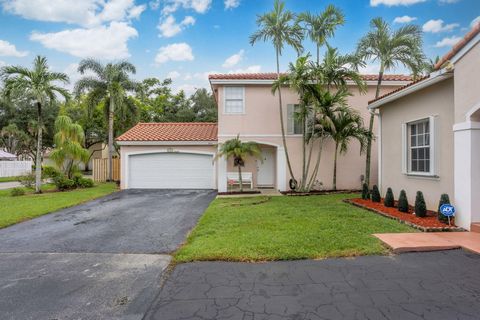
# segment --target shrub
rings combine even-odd
[[[21,196],[25,195],[25,190],[22,188],[16,187],[11,189],[10,194],[12,197]]]
[[[20,183],[25,187],[28,188],[33,189],[35,185],[35,173],[32,173],[30,174],[18,177],[17,180]]]
[[[398,201],[398,203],[397,207],[400,212],[408,213],[409,209],[408,199],[407,198],[405,190],[401,190]]]
[[[61,172],[54,167],[52,166],[43,166],[42,169],[42,178],[47,179],[53,179],[58,176],[61,175]]]
[[[425,202],[423,194],[421,191],[417,191],[416,195],[415,204],[415,215],[419,217],[426,217],[427,213],[426,203]]]
[[[448,217],[445,216],[441,213],[440,208],[443,204],[450,204],[450,202],[448,194],[442,194],[438,205],[438,211],[437,209],[438,214],[437,216],[439,221],[446,223],[448,222]]]
[[[62,191],[73,189],[77,186],[75,186],[75,181],[66,177],[67,176],[61,175],[59,175],[53,179],[53,183],[54,183],[57,189],[57,190]]]
[[[362,186],[362,199],[367,200],[371,199],[370,198],[370,193],[368,187],[368,186],[365,182]]]
[[[378,185],[374,185],[372,189],[371,198],[373,202],[381,202],[381,198],[379,190],[377,186]]]
[[[82,188],[90,188],[94,186],[94,181],[92,179],[81,177],[76,183],[77,187]]]
[[[394,207],[394,197],[393,192],[391,188],[388,188],[384,199],[384,205],[387,207]]]

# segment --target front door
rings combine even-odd
[[[275,168],[274,167],[274,149],[262,149],[261,155],[261,159],[263,159],[263,163],[260,159],[256,160],[257,164],[257,186],[262,187],[273,187],[274,185]]]

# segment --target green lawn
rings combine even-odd
[[[2,228],[16,223],[72,206],[106,195],[116,191],[117,187],[115,183],[103,183],[92,188],[82,189],[77,189],[72,191],[62,192],[47,192],[40,194],[34,194],[29,190],[30,193],[23,196],[13,197],[10,196],[11,189],[4,190],[0,190],[0,228]],[[49,191],[55,188],[51,185],[45,185],[42,190]]]
[[[412,232],[416,230],[397,222],[342,202],[343,199],[357,197],[357,195],[326,195],[302,197],[282,197],[226,198],[214,200],[188,238],[186,244],[175,254],[176,262],[203,260],[254,261],[302,259],[313,259],[362,255],[385,254],[388,250],[371,234],[386,232]]]
[[[0,183],[5,182],[12,182],[17,181],[18,177],[0,177]]]

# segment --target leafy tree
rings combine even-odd
[[[35,174],[36,178],[35,188],[37,193],[41,193],[41,176],[42,144],[43,120],[42,107],[53,102],[57,99],[57,93],[66,99],[70,98],[67,90],[57,85],[58,82],[66,84],[69,80],[67,75],[63,73],[53,72],[50,71],[45,57],[37,56],[34,60],[33,65],[33,69],[29,69],[21,66],[7,66],[3,68],[1,72],[5,85],[7,95],[15,91],[16,93],[20,92],[25,96],[30,98],[35,102],[37,113],[37,120],[36,127],[37,131],[36,166]]]
[[[242,177],[241,168],[244,164],[246,157],[249,156],[260,157],[261,153],[260,149],[256,142],[242,142],[238,135],[236,138],[228,140],[221,144],[218,152],[216,157],[224,157],[229,158],[233,156],[234,164],[238,169],[239,176],[240,192],[243,192],[243,182]]]
[[[217,122],[217,108],[214,95],[205,88],[201,88],[196,90],[194,94],[190,97],[191,105],[195,115],[195,122]]]
[[[398,202],[397,206],[399,211],[401,212],[408,213],[409,209],[409,206],[407,196],[405,190],[401,190],[398,200]]]
[[[4,149],[8,152],[17,155],[17,156],[23,154],[28,147],[30,141],[30,137],[23,131],[19,129],[15,124],[11,124],[2,128],[0,132],[0,147]]]
[[[400,64],[410,69],[415,76],[419,74],[424,66],[425,57],[422,50],[423,41],[421,27],[414,25],[406,25],[392,32],[390,25],[382,18],[378,17],[371,20],[371,29],[365,36],[361,38],[357,46],[357,55],[366,61],[379,62],[380,66],[377,85],[376,89],[375,98],[379,98],[381,85],[384,73],[395,68]],[[369,186],[370,183],[371,151],[372,141],[370,139],[367,146],[365,181]],[[369,131],[373,138],[373,132],[374,114],[371,113],[369,125]]]
[[[384,199],[384,203],[385,207],[394,207],[395,204],[393,192],[391,188],[387,188],[387,191]]]
[[[116,114],[120,120],[128,123],[120,123],[118,130],[122,131],[133,121],[130,119],[131,113],[136,111],[136,107],[132,100],[127,95],[128,92],[135,92],[139,85],[129,77],[137,72],[134,65],[128,62],[124,61],[116,63],[108,63],[105,65],[93,59],[84,59],[79,64],[78,71],[83,75],[88,70],[93,72],[95,76],[85,76],[76,83],[75,88],[75,92],[78,98],[86,90],[89,104],[93,109],[96,106],[102,101],[106,107],[106,112],[108,116],[108,154],[109,168],[108,179],[111,181],[113,177],[113,156],[115,152],[114,145],[114,118]]]
[[[285,9],[285,3],[279,0],[275,0],[273,11],[264,14],[257,17],[257,24],[259,29],[250,36],[250,44],[253,45],[259,41],[271,41],[275,49],[276,62],[277,80],[280,80],[280,69],[279,58],[281,55],[285,44],[292,46],[299,54],[303,49],[301,42],[304,36],[302,28],[295,19],[295,15],[290,11]],[[290,174],[291,180],[296,184],[288,152],[285,135],[285,126],[283,116],[283,109],[281,87],[278,88],[279,108],[279,113],[283,145],[288,169]]]
[[[421,191],[417,191],[416,195],[415,204],[415,215],[419,217],[426,217],[427,213],[427,209],[423,194]]]
[[[344,24],[345,20],[343,12],[338,8],[333,5],[328,5],[324,11],[317,15],[308,12],[300,14],[298,18],[299,22],[304,24],[307,34],[311,41],[315,43],[316,47],[316,58],[317,64],[320,64],[320,47],[324,45],[327,39],[333,36],[337,27]]]
[[[71,119],[67,116],[62,115],[57,117],[55,124],[56,133],[54,138],[55,144],[55,149],[52,150],[50,157],[55,161],[56,165],[68,178],[72,178],[73,174],[78,170],[78,163],[87,162],[89,158],[89,151],[83,147],[85,138],[83,129],[79,124],[73,123]]]
[[[381,203],[381,198],[379,190],[377,185],[373,185],[371,197],[373,202]]]

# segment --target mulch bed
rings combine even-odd
[[[383,204],[383,198],[380,203],[372,202],[371,200],[357,199],[346,199],[344,201],[358,207],[360,207],[408,225],[425,232],[454,231],[466,231],[459,227],[455,226],[453,217],[451,221],[451,227],[447,224],[440,222],[437,217],[437,213],[429,210],[426,217],[418,217],[413,214],[413,207],[410,206],[409,212],[407,213],[400,212],[396,207],[385,207]]]
[[[255,191],[241,191],[243,192],[238,191],[224,192],[219,192],[218,195],[235,195],[252,194],[261,194],[261,191],[253,190]]]
[[[334,190],[336,191],[330,190],[313,190],[309,192],[300,192],[289,190],[291,191],[284,191],[280,192],[284,195],[293,196],[302,196],[321,195],[342,194],[354,193],[358,193],[362,190]]]

